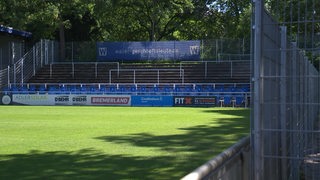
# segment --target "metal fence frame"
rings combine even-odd
[[[54,48],[54,43],[53,41],[45,40],[41,40],[41,41],[37,43],[23,56],[12,65],[8,65],[8,67],[0,71],[0,87],[3,87],[10,84],[23,84],[33,76],[35,75],[36,71],[45,65],[54,62],[56,58],[56,52]]]
[[[320,173],[319,156],[320,149],[319,112],[320,110],[319,89],[319,72],[313,65],[306,54],[307,51],[299,48],[299,42],[293,42],[288,36],[287,29],[290,23],[282,23],[265,10],[265,4],[263,0],[255,0],[254,5],[253,28],[253,92],[252,90],[253,105],[251,126],[252,160],[251,167],[252,171],[251,175],[251,179],[257,180],[270,179],[277,180],[294,179],[320,179]],[[305,19],[299,23],[310,23]],[[285,24],[288,26],[281,26],[281,24]]]

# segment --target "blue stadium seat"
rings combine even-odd
[[[241,106],[244,102],[244,96],[237,96],[235,97],[236,101],[236,105],[238,106]]]
[[[9,87],[5,87],[2,89],[2,93],[6,95],[10,94],[11,92],[9,91],[11,91]]]
[[[58,88],[54,86],[49,86],[48,90],[48,94],[59,94],[59,92],[60,92]]]
[[[224,105],[227,106],[231,106],[232,100],[231,102],[232,98],[230,95],[226,95],[225,97],[224,95]]]
[[[107,90],[106,86],[102,85],[101,85],[99,89],[98,95],[99,94],[104,94],[108,91]]]
[[[116,93],[117,89],[118,88],[114,85],[110,85],[108,89],[107,89],[109,93]]]
[[[80,89],[80,94],[87,94],[89,92],[86,86],[81,86]]]
[[[138,90],[140,95],[141,93],[142,95],[147,93],[148,91],[147,87],[145,86],[141,86]]]
[[[69,94],[70,92],[66,86],[62,86],[57,90],[59,91],[58,94]]]
[[[11,93],[14,94],[19,94],[20,92],[19,93],[19,88],[17,86],[13,85],[10,90],[11,90]]]
[[[192,95],[190,94],[194,91],[193,90],[191,86],[185,86],[183,92],[184,95]]]
[[[40,85],[40,87],[38,89],[38,93],[41,94],[46,94],[47,90],[45,86],[46,85]]]
[[[173,90],[175,95],[179,95],[182,91],[182,88],[181,87],[176,85]]]
[[[99,90],[94,86],[90,86],[89,89],[88,93],[91,94],[99,94]]]
[[[70,93],[73,94],[80,94],[80,91],[79,87],[75,86],[71,86],[70,89]]]
[[[29,88],[29,93],[31,94],[35,94],[36,92],[36,87],[34,85],[30,85]]]
[[[133,86],[130,86],[130,91],[133,95],[134,94],[137,92],[137,87],[135,85],[131,85]]]
[[[22,94],[29,94],[29,89],[25,86],[21,86],[19,89],[19,93]]]
[[[155,95],[159,93],[160,91],[159,87],[158,86],[154,86],[152,89],[152,90]]]
[[[171,87],[167,86],[165,86],[164,88],[163,86],[162,93],[165,95],[171,95],[173,91],[172,91]]]
[[[117,90],[118,94],[123,94],[127,92],[127,90],[126,86],[119,86],[119,88]]]

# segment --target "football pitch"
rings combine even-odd
[[[129,107],[51,106],[0,106],[0,179],[179,179],[224,150],[236,142],[241,138],[249,134],[249,118],[250,110],[241,108],[187,108]]]

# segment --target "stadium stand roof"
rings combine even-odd
[[[13,29],[12,27],[7,27],[3,25],[0,25],[0,33],[8,34],[10,35],[19,36],[25,38],[30,38],[32,37],[32,33],[30,32]]]

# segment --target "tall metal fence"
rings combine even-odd
[[[319,70],[315,67],[317,58],[320,51],[319,42],[316,37],[319,29],[320,15],[317,11],[320,1],[309,0],[299,1],[294,0],[286,1],[279,0],[271,1],[255,0],[254,5],[253,28],[253,61],[253,103],[251,131],[252,155],[252,162],[251,166],[252,172],[251,179],[259,180],[266,179],[281,180],[290,179],[294,180],[305,179],[320,179],[320,118],[319,114],[320,110],[320,81]]]

